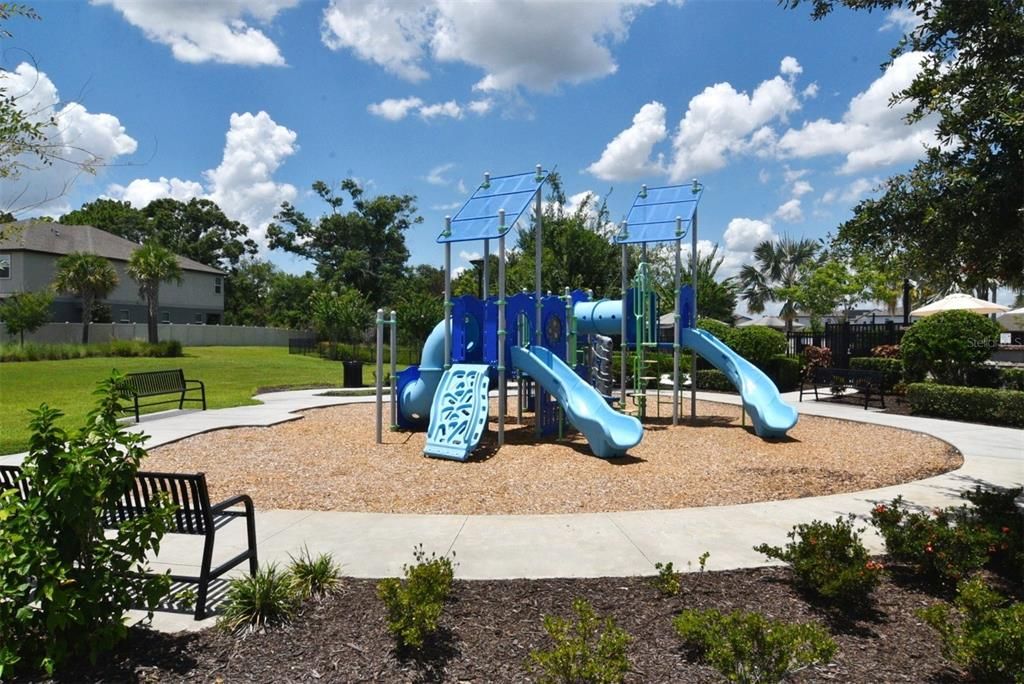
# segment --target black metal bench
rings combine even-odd
[[[819,399],[818,392],[819,386],[828,387],[833,394],[838,394],[847,389],[853,389],[863,394],[864,398],[864,408],[867,409],[872,396],[875,395],[879,399],[881,407],[885,409],[885,375],[880,371],[855,369],[815,368],[809,379],[813,387],[815,401]],[[802,402],[806,381],[801,383],[799,399]]]
[[[201,403],[203,410],[206,410],[205,384],[200,380],[186,380],[182,369],[128,373],[120,380],[119,387],[122,397],[133,400],[136,423],[140,420],[140,408],[178,402],[178,409],[183,408],[185,402]],[[139,404],[140,398],[168,395],[169,394],[179,395],[174,399]],[[186,393],[200,391],[200,397],[189,397]]]
[[[249,495],[239,495],[211,506],[205,473],[188,474],[150,472],[136,473],[132,488],[104,515],[104,527],[112,529],[150,512],[152,503],[163,493],[175,508],[169,532],[177,534],[200,535],[205,539],[199,576],[170,575],[172,581],[198,585],[194,615],[197,621],[206,617],[206,606],[210,582],[248,559],[250,575],[255,575],[258,568],[255,527],[254,505]],[[232,520],[240,517],[245,518],[247,529],[247,549],[214,568],[212,564],[216,531]],[[24,500],[28,495],[28,483],[23,479],[20,466],[0,465],[0,490],[16,489]],[[230,510],[239,505],[243,506],[243,510]]]

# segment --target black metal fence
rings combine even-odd
[[[804,347],[811,345],[831,349],[833,368],[848,368],[850,358],[862,356],[870,356],[873,348],[882,345],[898,345],[908,327],[892,322],[878,324],[825,323],[824,331],[819,333],[793,332],[787,334],[790,355],[801,355]]]
[[[310,339],[294,338],[289,340],[289,354],[316,355],[323,359],[347,361],[358,361],[371,364],[376,363],[376,350],[373,344],[351,344],[320,342]],[[396,363],[400,365],[414,365],[420,362],[421,349],[417,346],[399,345],[396,356]],[[385,361],[389,362],[388,352],[385,348]]]

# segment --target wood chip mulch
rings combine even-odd
[[[925,435],[886,427],[803,415],[786,439],[770,441],[756,437],[749,425],[741,426],[739,406],[698,401],[696,427],[686,418],[674,428],[665,417],[648,422],[642,442],[624,458],[604,460],[593,457],[583,437],[535,439],[531,425],[508,424],[505,447],[496,449],[496,419],[492,413],[490,429],[470,461],[464,463],[423,457],[425,433],[385,432],[382,446],[374,443],[374,405],[358,404],[307,411],[300,420],[269,427],[236,428],[198,435],[152,450],[142,466],[149,471],[206,472],[213,499],[244,493],[252,495],[258,510],[291,509],[436,514],[541,514],[666,509],[768,501],[859,491],[916,480],[953,470],[962,464],[961,454],[945,442]]]
[[[531,650],[552,648],[542,625],[544,615],[570,616],[573,598],[587,598],[599,616],[609,616],[633,638],[627,652],[632,667],[626,682],[721,682],[725,679],[683,646],[672,628],[672,618],[685,608],[756,611],[776,619],[817,622],[829,629],[839,648],[832,662],[797,672],[785,681],[863,683],[918,682],[947,683],[972,681],[942,657],[938,635],[915,616],[916,610],[941,600],[915,589],[886,580],[875,591],[873,605],[860,615],[848,619],[810,601],[792,586],[788,568],[684,574],[681,596],[663,599],[643,578],[615,578],[491,581],[457,581],[437,636],[419,656],[395,651],[394,641],[386,630],[383,605],[376,596],[374,580],[347,579],[339,596],[317,603],[309,603],[292,625],[238,639],[216,629],[171,635],[133,629],[127,642],[98,667],[75,669],[66,682],[437,682],[481,683],[537,681],[526,668]]]

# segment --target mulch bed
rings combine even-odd
[[[610,616],[633,637],[628,653],[632,666],[629,682],[720,682],[724,679],[683,647],[672,629],[671,619],[684,608],[744,609],[787,620],[816,622],[828,626],[840,648],[831,663],[797,672],[787,682],[963,682],[971,680],[942,657],[937,634],[914,615],[916,610],[941,600],[910,585],[887,580],[876,590],[874,605],[865,613],[850,620],[810,601],[791,585],[791,572],[782,568],[685,574],[680,596],[663,599],[645,578],[554,579],[548,580],[457,581],[438,636],[419,656],[396,653],[393,640],[386,630],[382,602],[376,597],[374,580],[347,579],[340,594],[327,601],[309,603],[292,625],[238,639],[215,629],[171,635],[135,630],[113,657],[97,667],[73,670],[66,682],[515,682],[536,680],[525,668],[531,651],[552,646],[541,624],[544,614],[570,615],[574,598],[587,598],[599,615]]]

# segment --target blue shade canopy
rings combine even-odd
[[[674,241],[682,239],[688,232],[703,192],[703,186],[698,183],[643,189],[637,196],[627,216],[625,236],[621,231],[615,236],[615,243],[622,244]],[[682,218],[681,231],[677,233],[676,217]]]
[[[537,171],[527,173],[491,178],[489,183],[481,184],[452,220],[450,233],[442,232],[437,239],[438,243],[456,242],[497,238],[505,234],[529,206],[535,195],[543,185],[547,178],[547,171],[541,171],[539,182]],[[505,224],[503,228],[499,227],[499,213],[500,209],[505,209]]]

